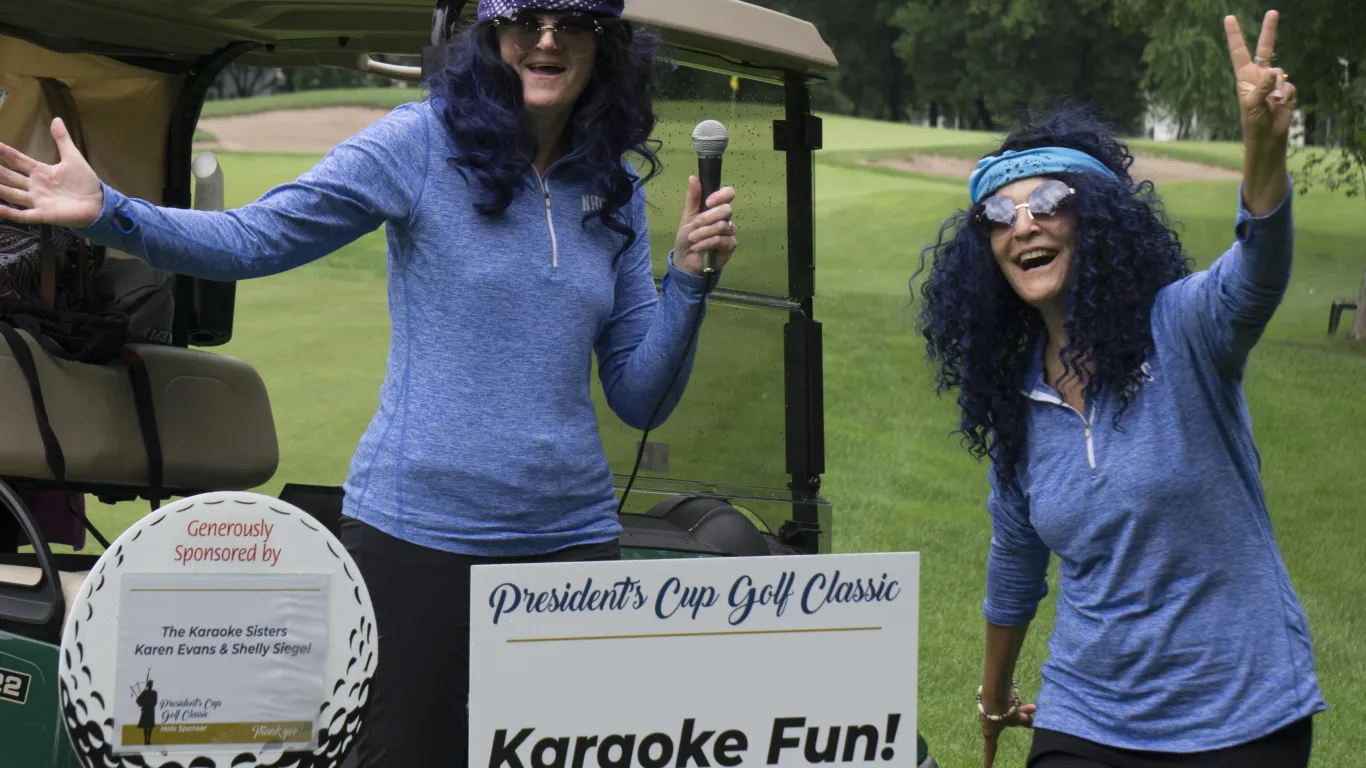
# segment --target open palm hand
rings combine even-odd
[[[14,148],[0,143],[0,203],[0,217],[27,224],[45,224],[79,229],[89,226],[97,219],[102,209],[103,195],[100,179],[77,148],[63,122],[55,118],[50,131],[59,151],[59,162],[54,165],[40,163]]]

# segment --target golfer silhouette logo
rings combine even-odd
[[[153,681],[148,679],[142,692],[137,695],[136,702],[141,711],[138,727],[144,732],[144,744],[150,746],[152,742],[152,735],[155,724],[156,707],[158,702],[158,697],[153,685]]]

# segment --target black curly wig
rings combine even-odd
[[[1113,423],[1116,428],[1143,375],[1141,368],[1152,345],[1150,311],[1158,290],[1190,274],[1192,266],[1150,181],[1135,182],[1129,173],[1134,159],[1127,146],[1113,136],[1105,122],[1088,108],[1067,106],[1041,115],[1034,115],[1006,138],[999,152],[1060,145],[1088,153],[1116,172],[1117,180],[1086,172],[1055,175],[1078,191],[1071,204],[1076,217],[1074,266],[1067,295],[1066,346],[1061,350],[1068,377],[1089,372],[1086,388],[1088,400],[1104,389],[1118,394],[1122,403]],[[939,229],[937,241],[923,250],[918,277],[932,261],[920,294],[923,301],[917,327],[927,340],[927,355],[936,372],[938,394],[957,388],[961,417],[958,432],[975,458],[989,456],[1001,481],[1011,481],[1024,448],[1027,404],[1021,390],[1045,325],[1039,312],[1018,297],[997,266],[987,232],[975,222],[981,203],[953,214]]]

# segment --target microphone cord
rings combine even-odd
[[[641,439],[633,469],[618,506],[617,515],[621,514],[634,483],[640,467],[650,431],[659,412],[670,395],[679,376],[691,353],[698,336],[707,301],[716,273],[708,272],[704,274],[705,283],[687,346],[676,367],[668,385],[661,396],[649,418]]]

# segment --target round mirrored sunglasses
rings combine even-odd
[[[553,19],[543,19],[535,14],[520,14],[512,19],[496,19],[493,23],[502,37],[520,54],[529,53],[539,47],[546,31],[551,33],[557,47],[570,58],[582,58],[593,54],[595,38],[602,33],[602,25],[590,16],[568,15]]]
[[[984,201],[978,214],[978,222],[995,233],[1013,228],[1019,209],[1024,208],[1032,220],[1047,219],[1057,214],[1076,191],[1062,181],[1051,179],[1042,183],[1031,192],[1026,203],[1017,204],[1010,198],[1002,194],[996,194]]]

